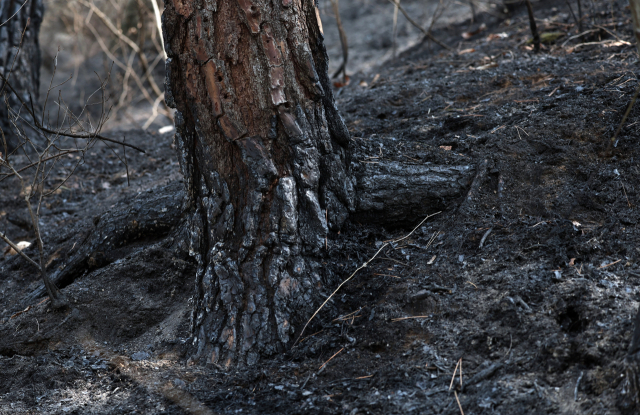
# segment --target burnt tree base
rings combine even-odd
[[[356,193],[356,210],[350,218],[359,223],[398,226],[412,226],[423,217],[438,210],[445,209],[465,195],[474,173],[474,167],[469,165],[449,166],[407,164],[396,162],[385,162],[366,166],[354,174]],[[186,235],[180,227],[184,222],[184,202],[185,194],[182,183],[175,182],[169,185],[142,193],[128,202],[118,204],[111,210],[94,219],[94,226],[87,235],[74,242],[75,250],[65,264],[50,274],[51,281],[61,288],[70,284],[85,272],[105,266],[127,255],[131,245],[154,242],[172,232],[176,234],[175,239],[186,239],[173,242],[187,246]],[[24,299],[24,305],[30,305],[47,294],[45,286],[41,285]]]

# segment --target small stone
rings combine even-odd
[[[150,357],[149,353],[145,352],[136,352],[131,355],[131,359],[135,361],[140,361],[149,359]]]

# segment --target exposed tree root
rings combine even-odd
[[[474,170],[472,166],[422,166],[391,162],[366,165],[361,171],[356,172],[357,206],[352,218],[360,223],[403,224],[442,208],[461,196],[469,186]],[[158,189],[142,193],[130,201],[118,204],[111,210],[94,219],[95,227],[83,240],[76,242],[77,249],[64,266],[51,273],[51,281],[60,288],[68,285],[85,271],[105,266],[126,255],[125,246],[141,240],[156,239],[165,236],[181,221],[183,214],[183,201],[185,196],[182,184],[176,182]],[[24,301],[25,306],[32,304],[47,293],[45,286],[41,285],[27,296]],[[467,202],[477,185],[476,179],[472,187]]]
[[[133,242],[145,239],[156,239],[166,235],[179,223],[182,216],[182,206],[184,195],[182,184],[176,182],[166,186],[139,194],[131,200],[117,205],[111,210],[94,219],[95,228],[81,241],[76,242],[78,249],[62,268],[55,270],[50,277],[53,284],[63,287],[71,283],[78,276],[86,270],[102,267],[118,259],[118,250]],[[41,285],[27,296],[24,301],[25,305],[32,304],[47,293],[45,286]]]

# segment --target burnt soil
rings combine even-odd
[[[0,413],[66,414],[181,413],[437,413],[500,414],[549,413],[620,414],[624,364],[640,296],[640,211],[640,148],[637,143],[640,106],[634,107],[611,155],[604,152],[638,83],[635,72],[638,61],[625,0],[585,8],[585,35],[580,38],[566,4],[553,10],[550,3],[535,3],[540,31],[562,34],[536,54],[526,42],[530,37],[525,9],[492,10],[471,21],[439,28],[433,33],[452,48],[451,52],[424,40],[404,52],[395,60],[353,76],[350,85],[337,91],[337,101],[352,134],[352,168],[384,159],[413,163],[442,163],[454,158],[476,166],[478,188],[460,210],[464,197],[424,223],[404,242],[390,246],[340,290],[309,327],[301,343],[288,352],[252,367],[224,368],[187,364],[186,348],[194,270],[189,255],[174,246],[175,233],[142,236],[68,281],[63,288],[72,307],[54,312],[47,299],[24,305],[23,298],[40,284],[37,273],[19,256],[0,255]],[[61,193],[48,198],[41,220],[51,271],[68,261],[105,211],[134,205],[147,195],[177,188],[180,177],[170,135],[130,131],[126,141],[146,148],[147,154],[128,152],[129,175],[113,150],[98,144]],[[386,241],[405,235],[424,218],[416,217],[412,224],[387,228],[351,222],[328,242],[325,263],[344,280]],[[0,228],[17,240],[34,240],[15,184],[0,181]],[[462,35],[485,23],[487,28],[465,40]]]

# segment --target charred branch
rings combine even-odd
[[[530,29],[531,29],[534,47],[534,52],[539,52],[540,48],[540,37],[537,28],[532,6],[530,0],[525,0],[527,8],[530,25]]]

